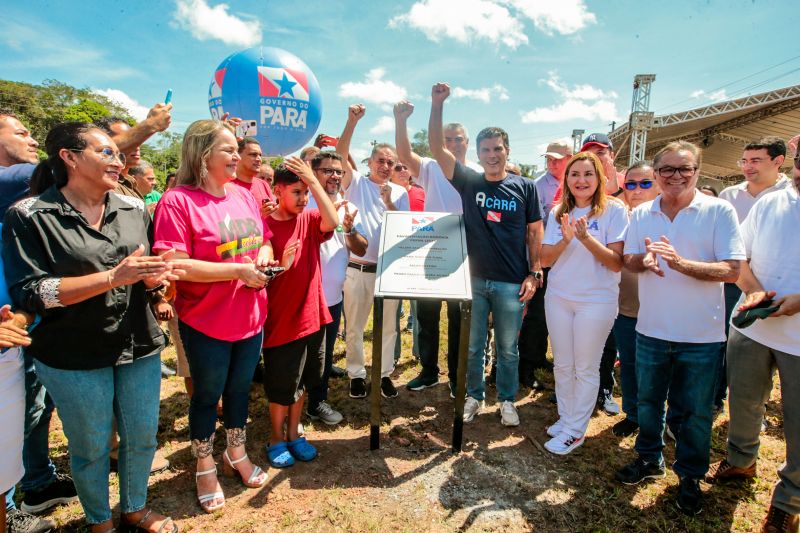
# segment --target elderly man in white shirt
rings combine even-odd
[[[702,511],[702,495],[698,483],[707,473],[709,464],[714,386],[725,339],[723,282],[736,282],[745,254],[734,209],[727,202],[702,194],[696,190],[701,160],[699,148],[682,140],[669,144],[655,155],[653,166],[662,193],[654,201],[643,204],[633,211],[623,251],[625,267],[639,274],[640,308],[637,325],[637,369],[639,434],[635,446],[638,456],[635,461],[617,472],[616,478],[624,484],[636,484],[648,478],[664,477],[663,442],[666,394],[681,414],[681,425],[675,428],[677,441],[673,470],[680,478],[677,505],[686,514],[693,515]]]
[[[351,259],[348,265],[344,287],[344,312],[346,319],[346,356],[351,398],[363,398],[367,395],[365,362],[363,346],[363,334],[372,306],[383,213],[388,210],[404,211],[409,209],[408,194],[404,188],[388,181],[398,156],[391,145],[379,143],[374,145],[368,163],[370,173],[367,177],[346,165],[341,184],[345,199],[358,209],[359,219],[354,229],[368,240],[368,245],[365,256]],[[394,351],[397,334],[397,312],[399,301],[394,299],[385,299],[383,307],[383,338],[382,342],[381,383],[371,386],[380,386],[382,395],[387,398],[397,397],[398,393],[390,377],[394,369]],[[352,136],[358,121],[364,116],[365,108],[361,103],[349,106],[348,119],[336,149],[343,159],[347,159]]]

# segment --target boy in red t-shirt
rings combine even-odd
[[[269,226],[273,233],[271,240],[275,256],[282,257],[285,249],[296,248],[294,259],[289,268],[274,279],[268,286],[268,300],[272,300],[264,327],[264,387],[269,403],[271,434],[267,454],[272,466],[279,468],[290,466],[297,460],[310,461],[316,457],[316,449],[298,434],[298,426],[307,388],[318,385],[322,378],[324,365],[319,349],[324,337],[323,326],[331,321],[323,293],[320,266],[320,244],[331,238],[339,222],[335,207],[309,166],[299,158],[291,157],[274,171],[275,194],[279,200],[278,207],[269,217]],[[313,195],[319,209],[306,209],[309,192]]]

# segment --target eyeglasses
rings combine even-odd
[[[325,177],[329,177],[334,176],[341,178],[344,174],[344,170],[340,169],[328,168],[317,168],[316,171],[322,172]]]
[[[761,158],[744,159],[744,158],[737,161],[737,165],[740,169],[748,165],[758,165],[768,160],[769,159]]]
[[[626,181],[624,184],[624,188],[627,190],[632,191],[638,188],[645,190],[650,189],[653,185],[653,180],[643,180],[638,182],[634,181]]]
[[[398,164],[394,166],[394,171],[399,172],[406,170],[407,170],[408,167],[406,165]]]
[[[677,168],[669,166],[665,166],[655,170],[659,176],[666,179],[673,177],[677,171],[682,178],[688,178],[692,177],[695,173],[699,167],[693,166],[685,166]]]
[[[107,147],[100,150],[94,151],[97,153],[101,160],[110,163],[114,163],[117,159],[124,166],[126,162],[126,158],[125,154],[119,152],[115,152],[112,148]],[[69,149],[69,151],[76,153],[81,153],[85,151],[85,149]]]

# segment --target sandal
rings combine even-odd
[[[241,473],[235,465],[249,458],[246,454],[235,461],[230,458],[227,449],[223,452],[223,473],[228,477],[234,477],[235,473],[238,473],[244,485],[250,488],[260,488],[264,486],[268,480],[268,478],[265,474],[263,481],[258,483],[253,480],[257,478],[264,472],[259,466],[253,465],[253,471],[246,482],[241,476]]]
[[[224,493],[220,491],[215,492],[202,495],[198,494],[198,500],[201,507],[206,513],[211,513],[225,506],[224,497]],[[200,472],[196,472],[196,479],[205,475],[216,474],[216,467]],[[222,503],[215,505],[206,505],[217,499],[223,499]]]
[[[121,521],[119,528],[120,533],[151,533],[149,529],[142,527],[143,525],[151,515],[154,512],[149,508],[142,518],[135,524],[127,524]],[[177,524],[176,525],[171,517],[166,517],[156,533],[178,533],[179,531]],[[169,530],[164,530],[164,527],[169,524],[173,527]]]
[[[314,459],[317,455],[317,451],[315,447],[309,443],[307,441],[305,437],[299,437],[298,439],[288,442],[287,445],[288,449],[292,456],[298,460],[306,462]]]
[[[294,465],[295,461],[294,456],[289,452],[286,441],[283,441],[267,447],[267,455],[271,465],[276,468],[285,468]]]

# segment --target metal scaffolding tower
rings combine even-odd
[[[647,131],[653,128],[654,120],[654,113],[649,110],[651,84],[656,80],[656,74],[639,74],[634,77],[632,102],[630,118],[630,146],[628,162],[629,166],[640,160],[644,160],[647,140]]]

